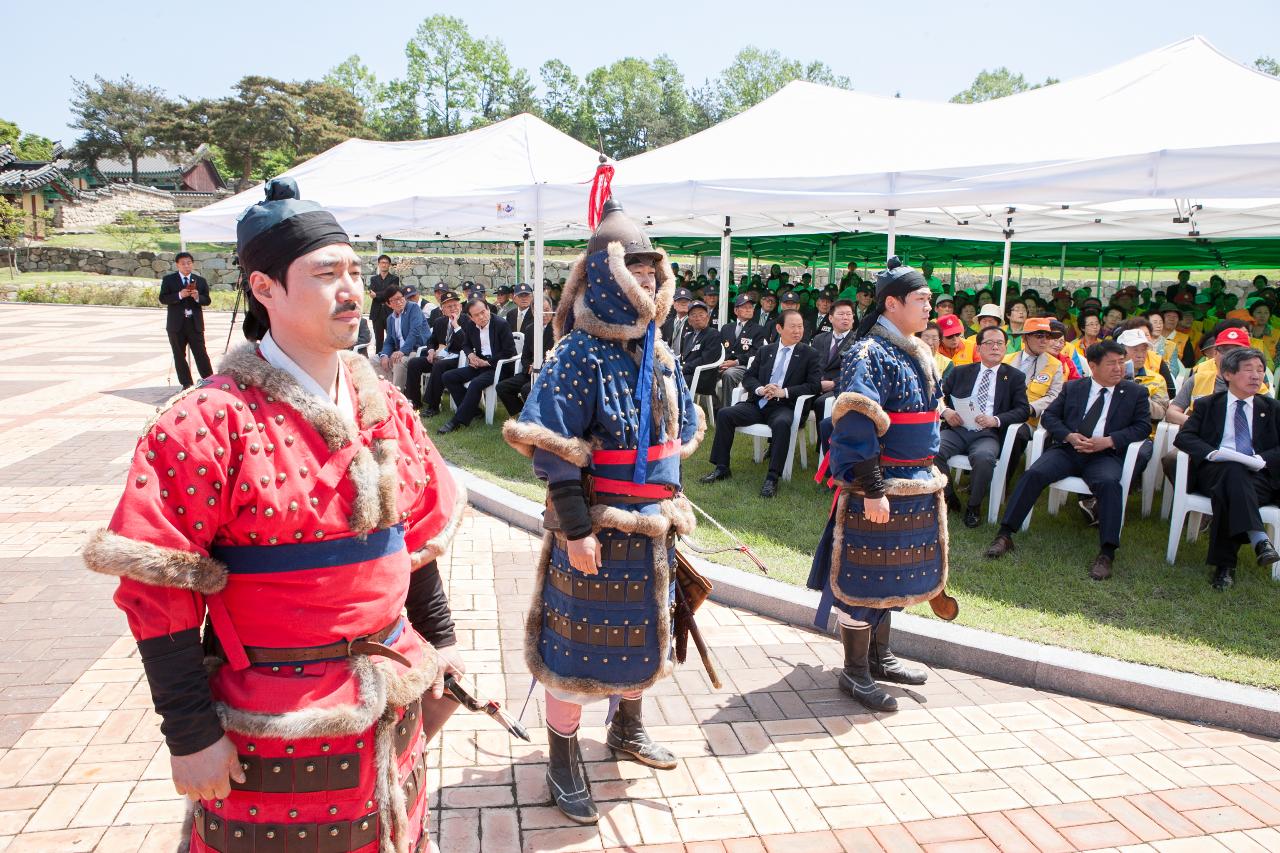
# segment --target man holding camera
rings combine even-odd
[[[202,379],[212,375],[213,371],[205,346],[202,307],[211,304],[208,284],[204,277],[193,274],[194,260],[190,252],[178,252],[175,258],[176,271],[165,276],[162,280],[159,295],[159,302],[167,306],[166,329],[173,354],[176,374],[183,389],[193,386],[193,379],[187,359],[187,349],[190,348]]]

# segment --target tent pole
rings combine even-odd
[[[522,278],[521,274],[523,269],[523,258],[522,253],[523,245],[523,241],[515,242],[515,266],[513,270],[513,276],[516,280],[517,284],[521,282]]]
[[[1008,290],[1008,279],[1010,270],[1011,250],[1013,231],[1011,227],[1005,229],[1004,234],[1004,245],[1002,265],[1001,288],[1001,292],[999,300],[999,306],[1002,315],[1004,315]]]
[[[994,260],[989,262],[989,268],[987,288],[988,290],[992,287],[994,279]]]
[[[887,252],[886,259],[895,255],[896,233],[896,217],[897,209],[887,211],[889,217],[887,243]]]
[[[1067,243],[1062,243],[1061,246],[1060,261],[1058,287],[1060,290],[1063,286],[1064,282],[1065,266],[1067,247]]]
[[[958,292],[957,287],[957,259],[953,256],[951,260],[951,267],[950,290],[951,294],[953,295]]]
[[[1118,269],[1117,282],[1117,292],[1121,289],[1122,279],[1123,281],[1124,264],[1124,260],[1121,256],[1120,261]]]
[[[532,369],[536,373],[542,365],[544,323],[543,322],[544,276],[544,243],[541,216],[540,188],[536,193],[536,216],[534,228],[534,258],[533,262],[534,294],[533,354]]]
[[[733,276],[732,257],[732,243],[730,221],[730,216],[725,216],[725,225],[721,239],[720,260],[722,271],[719,277],[719,296],[717,310],[719,328],[724,328],[727,324],[727,312],[729,301],[728,286]]]
[[[838,237],[833,236],[830,241],[828,259],[828,279],[826,285],[827,288],[834,286],[836,264]]]
[[[1101,251],[1098,252],[1097,277],[1096,291],[1095,295],[1100,299],[1102,298],[1102,281],[1103,255]]]
[[[375,257],[381,256],[383,253],[383,243],[381,235],[377,235],[375,243]]]

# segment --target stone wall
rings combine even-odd
[[[134,278],[157,279],[174,270],[174,252],[125,252],[61,247],[35,246],[18,251],[18,269],[23,272],[46,271],[84,272]],[[455,287],[468,280],[483,284],[491,289],[500,285],[518,283],[514,259],[419,256],[397,256],[394,270],[405,284],[428,290],[440,281]],[[195,271],[209,280],[211,286],[217,289],[231,289],[238,274],[230,253],[195,252]],[[546,277],[556,280],[567,275],[569,264],[561,261],[545,261]],[[374,271],[376,254],[371,252],[362,255],[366,274]]]
[[[114,222],[121,213],[132,211],[174,211],[175,204],[171,193],[133,184],[111,184],[96,190],[85,191],[73,202],[65,202],[59,205],[55,217],[55,226],[66,231],[88,231],[102,225]]]

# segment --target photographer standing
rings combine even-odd
[[[193,380],[185,351],[189,346],[202,379],[210,376],[213,372],[205,344],[202,307],[211,304],[207,280],[193,273],[194,260],[190,252],[177,253],[175,260],[177,271],[164,276],[160,285],[159,301],[168,307],[166,329],[173,354],[176,373],[182,388],[193,386]]]

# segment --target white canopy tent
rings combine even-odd
[[[533,116],[524,114],[483,128],[449,137],[399,143],[351,139],[283,173],[297,180],[302,198],[315,200],[331,211],[354,238],[373,240],[392,235],[407,239],[525,241],[532,235],[535,326],[535,359],[541,354],[543,255],[543,239],[560,233],[577,236],[585,232],[586,195],[599,158],[595,151]],[[246,207],[263,199],[263,184],[180,217],[180,231],[184,241],[234,242],[236,222]]]

